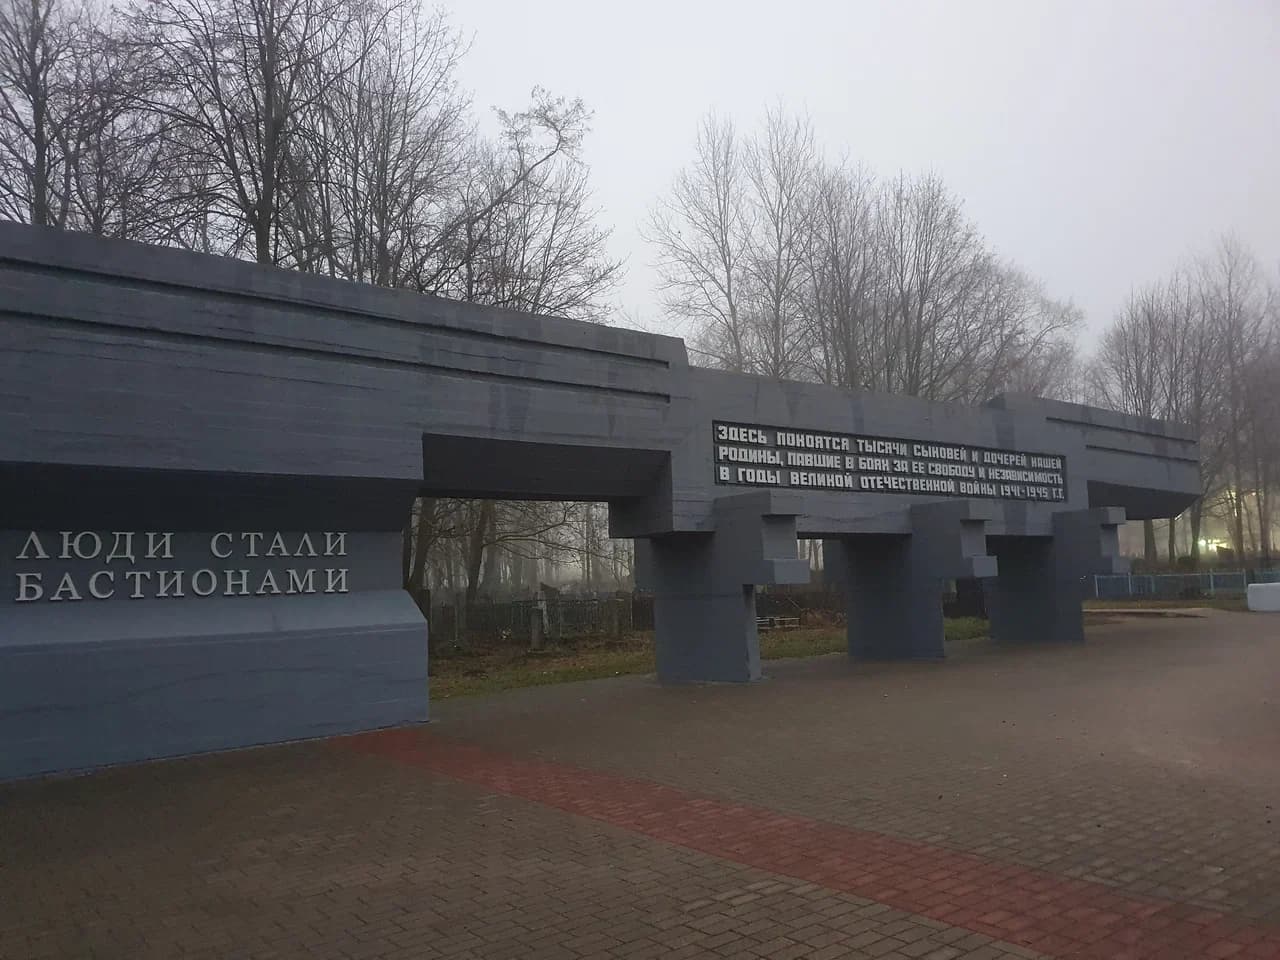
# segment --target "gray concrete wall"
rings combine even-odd
[[[749,680],[760,676],[752,598],[755,585],[802,581],[808,572],[793,553],[796,536],[824,537],[849,572],[851,597],[876,595],[869,571],[891,569],[900,604],[851,608],[851,654],[929,657],[939,652],[933,594],[956,569],[998,581],[1000,556],[1039,556],[1030,590],[1046,591],[1111,561],[1096,508],[1118,508],[1132,517],[1169,515],[1198,493],[1195,439],[1174,426],[1077,406],[1009,396],[972,408],[690,368],[679,339],[457,303],[189,253],[0,223],[0,613],[0,777],[424,719],[425,624],[399,589],[399,537],[413,496],[423,494],[608,501],[613,535],[637,538],[642,577],[657,591],[659,663],[663,680]],[[208,540],[217,532],[344,531],[358,548],[348,596],[279,594],[97,598],[87,594],[90,577],[115,568],[101,556],[37,558],[24,547],[28,535],[170,533],[187,553],[182,569],[219,571]],[[821,471],[779,470],[764,487],[725,482],[717,424],[753,431],[731,456],[790,457],[778,432],[799,431],[803,442],[922,444],[952,450],[911,456],[890,468],[853,466],[836,470],[854,489],[805,488]],[[917,479],[957,458],[972,465],[988,454],[1050,457],[1061,482],[1010,487],[994,497],[919,485]],[[1034,609],[1006,603],[1003,633],[1023,639],[1045,633]],[[53,596],[68,572],[82,599]],[[48,574],[36,599],[34,573]]]
[[[137,534],[126,547],[110,530],[76,531],[66,551],[59,531],[0,531],[0,553],[6,568],[23,570],[4,578],[7,602],[0,614],[0,779],[426,721],[427,634],[421,613],[400,586],[399,533],[286,531],[273,551],[274,532],[252,531],[249,544],[235,531]],[[40,597],[24,602],[13,602],[15,594]]]

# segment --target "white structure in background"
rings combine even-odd
[[[1248,585],[1247,598],[1247,606],[1250,611],[1261,612],[1280,612],[1280,583],[1256,583]]]

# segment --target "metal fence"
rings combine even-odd
[[[1094,576],[1094,597],[1098,599],[1122,599],[1141,598],[1164,599],[1190,599],[1228,594],[1244,594],[1250,582],[1280,582],[1280,570],[1236,571],[1211,571],[1183,574],[1140,574],[1098,575]]]
[[[651,629],[652,615],[629,595],[608,597],[550,597],[542,601],[532,599],[493,603],[484,602],[463,606],[452,604],[432,605],[429,618],[431,636],[441,643],[461,643],[500,644],[512,641],[527,641],[534,635],[533,619],[541,619],[541,636],[553,641],[592,637],[620,636],[635,629],[644,629],[646,620]]]
[[[534,620],[540,620],[539,636],[550,642],[616,638],[654,628],[653,595],[639,592],[594,596],[567,595],[494,602],[485,600],[469,605],[458,602],[429,604],[430,634],[438,648],[499,646],[531,641],[535,635]],[[759,592],[756,602],[758,617],[794,619],[802,625],[823,624],[844,611],[844,598],[836,592],[806,591],[785,591],[770,589]]]

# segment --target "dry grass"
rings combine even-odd
[[[1084,604],[1086,613],[1103,613],[1114,610],[1133,609],[1165,609],[1208,608],[1235,611],[1247,611],[1245,594],[1222,594],[1217,596],[1183,599],[1157,599],[1139,598],[1108,600],[1087,600]]]
[[[514,646],[436,658],[431,665],[430,694],[434,700],[519,688],[632,674],[649,674],[655,671],[653,633],[639,633],[617,641],[583,641],[574,646],[553,646],[537,652]],[[846,638],[843,627],[812,628],[761,633],[761,657],[766,660],[816,656],[845,652]],[[986,636],[987,621],[975,618],[947,619],[945,632],[949,641]]]

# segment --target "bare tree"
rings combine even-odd
[[[809,122],[771,110],[759,135],[740,140],[731,122],[709,115],[698,133],[693,166],[678,175],[670,192],[651,211],[646,236],[655,247],[667,314],[690,324],[696,351],[714,365],[781,378],[815,378],[847,387],[977,403],[1002,390],[1064,393],[1080,314],[1073,305],[1050,299],[1038,282],[993,255],[956,198],[936,176],[900,176],[879,185],[860,168],[823,163]]]
[[[164,150],[162,118],[139,107],[145,93],[146,74],[136,46],[125,41],[114,20],[86,13],[81,20],[70,83],[79,106],[76,123],[67,125],[65,139],[67,162],[66,197],[69,227],[91,233],[156,242],[169,242],[172,226],[167,196],[170,186],[168,157]]]
[[[1190,427],[1198,438],[1201,490],[1206,494],[1217,491],[1221,483],[1226,434],[1221,428],[1222,399],[1221,360],[1222,342],[1215,327],[1208,320],[1195,271],[1179,268],[1164,287],[1164,312],[1167,329],[1159,348],[1158,358],[1165,397],[1162,416]],[[1203,495],[1188,509],[1191,562],[1197,567],[1200,559],[1200,539],[1205,499]],[[1168,556],[1171,563],[1177,556],[1177,517],[1168,521]]]
[[[1226,432],[1232,539],[1236,550],[1243,556],[1246,548],[1244,497],[1251,492],[1247,474],[1249,455],[1247,449],[1254,414],[1248,376],[1270,344],[1271,334],[1258,267],[1254,258],[1234,237],[1226,236],[1218,241],[1215,251],[1200,262],[1200,284],[1202,307],[1221,347],[1219,356],[1224,387],[1223,400],[1224,428]]]
[[[1272,561],[1272,532],[1274,512],[1273,498],[1280,479],[1280,440],[1274,426],[1280,422],[1280,395],[1275,388],[1280,379],[1280,349],[1274,339],[1274,331],[1270,331],[1272,335],[1260,351],[1246,375],[1246,392],[1250,411],[1248,440],[1251,454],[1250,466],[1253,477],[1253,503],[1258,529],[1257,547],[1262,568],[1270,568]]]
[[[78,123],[81,105],[71,80],[81,25],[78,11],[68,11],[60,0],[4,0],[0,5],[0,209],[6,217],[43,226],[64,226],[67,212],[67,180],[71,172],[67,150],[70,129]]]
[[[131,10],[133,41],[149,55],[150,82],[145,106],[163,119],[171,155],[191,168],[189,200],[227,221],[232,253],[244,247],[258,263],[274,263],[285,258],[281,243],[281,207],[290,193],[304,188],[290,176],[297,168],[293,160],[311,129],[298,121],[326,101],[332,89],[366,51],[352,51],[346,43],[358,6],[338,0],[152,0]]]
[[[462,194],[457,212],[413,252],[408,272],[416,289],[461,299],[489,302],[478,264],[493,241],[493,230],[503,222],[503,206],[517,201],[516,193],[532,184],[543,191],[554,171],[577,165],[580,146],[589,128],[591,116],[582,101],[554,97],[541,88],[534,88],[531,105],[519,112],[496,111],[502,130],[496,142],[477,141],[468,157],[466,169],[461,175]],[[585,186],[579,195],[585,199]]]
[[[1234,550],[1242,558],[1256,549],[1268,563],[1271,551],[1272,498],[1277,478],[1276,455],[1268,427],[1277,413],[1272,386],[1279,369],[1274,315],[1254,257],[1231,236],[1221,238],[1211,253],[1174,272],[1167,281],[1153,283],[1136,292],[1102,338],[1091,368],[1100,401],[1125,412],[1174,420],[1191,426],[1199,441],[1202,495],[1187,511],[1191,558],[1198,565],[1202,527],[1206,512],[1223,514]],[[1172,561],[1177,555],[1177,517],[1167,523],[1167,554]],[[1157,555],[1152,524],[1146,522],[1144,550],[1149,561]]]
[[[443,12],[426,13],[418,5],[405,3],[385,9],[359,8],[346,40],[347,50],[339,57],[352,65],[331,84],[328,97],[308,104],[301,117],[309,132],[288,155],[293,191],[283,221],[291,260],[302,268],[386,286],[401,286],[413,282],[416,252],[435,243],[458,213],[462,177],[473,137],[467,117],[469,102],[457,89],[456,70],[465,48]]]
[[[811,211],[817,157],[812,127],[806,119],[787,117],[779,108],[767,112],[762,135],[747,147],[744,165],[750,190],[746,264],[751,290],[748,324],[752,367],[757,373],[776,378],[791,378],[797,374],[807,351],[804,296],[810,243],[813,230]]]
[[[622,264],[607,254],[608,231],[597,226],[585,165],[568,157],[530,172],[522,168],[524,161],[514,150],[499,162],[489,179],[503,195],[498,202],[483,201],[483,212],[471,226],[470,255],[464,265],[465,287],[456,291],[461,298],[520,310],[598,321],[604,317],[606,296],[618,281]]]
[[[983,346],[982,325],[971,306],[977,302],[981,283],[992,264],[979,236],[963,214],[959,203],[936,176],[911,179],[902,174],[885,186],[881,199],[881,251],[885,280],[884,322],[876,345],[875,389],[942,400],[964,398],[966,375]]]
[[[811,373],[822,382],[857,389],[868,383],[866,369],[871,352],[869,339],[881,316],[882,304],[878,295],[881,282],[876,233],[878,229],[871,178],[864,170],[843,165],[822,167],[815,174],[809,208],[811,234],[806,248],[808,293],[806,309]]]
[[[1162,358],[1167,357],[1171,326],[1162,286],[1155,283],[1131,294],[1117,319],[1103,335],[1092,375],[1098,394],[1106,405],[1118,411],[1146,418],[1161,416],[1169,410],[1170,385]],[[1147,519],[1143,521],[1144,537],[1144,556],[1148,563],[1156,563],[1157,553],[1153,520]]]
[[[664,305],[669,314],[693,325],[698,347],[717,365],[740,371],[747,368],[746,331],[741,302],[745,283],[747,222],[744,204],[745,175],[742,151],[733,122],[709,114],[703,121],[697,136],[693,165],[676,176],[669,196],[659,200],[651,212],[644,236],[656,249]]]

